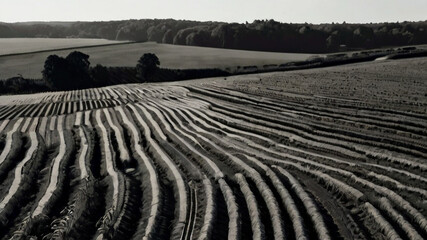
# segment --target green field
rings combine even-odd
[[[311,54],[278,53],[249,51],[209,48],[203,47],[181,46],[148,42],[146,43],[136,43],[91,47],[79,48],[64,50],[56,50],[34,53],[4,56],[0,56],[0,79],[4,79],[16,76],[20,74],[27,78],[40,78],[44,63],[47,57],[52,54],[56,54],[60,56],[66,56],[72,51],[78,50],[90,55],[90,61],[92,66],[99,64],[107,66],[135,66],[139,57],[148,52],[155,53],[159,58],[161,63],[161,67],[168,68],[190,69],[193,68],[223,68],[228,67],[254,65],[261,66],[265,64],[280,64],[292,61],[306,60]],[[22,52],[18,48],[14,52]],[[31,42],[27,39],[29,45]]]

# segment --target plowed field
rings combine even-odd
[[[120,85],[95,89],[0,97],[0,238],[9,239],[84,239],[370,239],[426,239],[427,235],[427,70],[427,59],[418,59],[380,62],[284,73],[273,73],[172,83]]]

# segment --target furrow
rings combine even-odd
[[[160,157],[157,160],[167,168],[170,172],[174,181],[174,185],[177,190],[177,198],[178,200],[177,205],[178,213],[177,211],[176,221],[173,228],[171,237],[175,238],[182,235],[181,234],[184,230],[186,222],[186,217],[188,209],[187,200],[187,188],[181,174],[173,162],[167,154],[161,149],[159,145],[151,136],[151,130],[142,118],[137,109],[133,105],[128,105],[132,111],[135,115],[138,122],[144,129],[144,134],[145,138],[153,149],[151,150]]]

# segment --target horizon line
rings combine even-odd
[[[38,23],[42,24],[45,23],[68,23],[91,22],[114,22],[135,20],[139,21],[140,20],[169,20],[182,21],[207,22],[227,23],[230,24],[237,23],[239,24],[252,23],[255,21],[266,21],[273,20],[280,23],[285,24],[307,24],[311,25],[334,24],[375,24],[398,23],[403,23],[407,22],[412,23],[422,22],[426,22],[427,20],[416,20],[392,21],[370,22],[346,22],[348,21],[336,22],[334,21],[328,22],[315,23],[311,22],[284,22],[273,19],[275,18],[269,19],[255,19],[251,22],[246,20],[241,22],[231,21],[207,20],[178,19],[172,18],[131,18],[127,19],[122,19],[100,20],[40,20],[18,21],[6,21],[0,20],[0,23],[14,24],[33,23],[37,24]]]

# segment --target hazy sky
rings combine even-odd
[[[383,22],[410,21],[427,20],[427,0],[149,0],[33,0],[0,0],[0,21],[7,22],[36,21],[75,21],[114,20],[152,18],[167,18],[197,20],[211,20],[233,22],[251,22],[255,19],[273,19],[283,22],[307,22],[311,23],[334,22]]]

